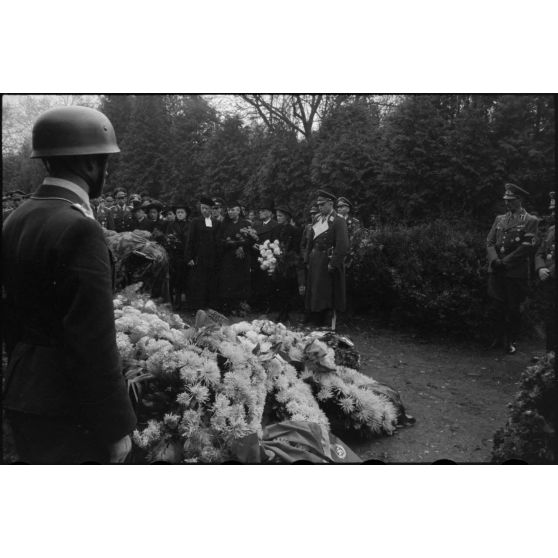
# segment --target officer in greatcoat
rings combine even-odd
[[[335,196],[326,190],[319,190],[317,196],[317,205],[321,213],[313,225],[308,250],[308,271],[306,289],[306,311],[310,313],[317,325],[326,325],[329,321],[329,313],[331,313],[331,329],[335,330],[337,313],[345,311],[346,305],[345,266],[345,259],[349,246],[349,239],[346,221],[337,215],[334,209]]]
[[[31,157],[43,159],[48,175],[29,201],[12,213],[3,225],[2,244],[3,279],[5,296],[3,316],[8,365],[4,375],[3,406],[14,437],[17,452],[22,460],[33,463],[123,462],[131,448],[130,434],[136,426],[136,419],[127,390],[116,342],[113,302],[111,260],[102,229],[93,216],[89,200],[100,195],[106,178],[109,155],[119,152],[113,127],[105,115],[93,109],[73,106],[52,109],[40,115],[33,128]]]
[[[535,267],[538,278],[540,282],[540,289],[542,294],[543,308],[546,330],[546,352],[555,354],[558,343],[556,324],[556,297],[555,248],[555,224],[551,224],[535,255]],[[550,203],[549,207],[551,220],[553,223],[555,215],[555,192],[550,192]]]
[[[506,353],[513,354],[517,351],[517,338],[520,332],[521,318],[521,305],[526,298],[529,278],[530,260],[537,238],[538,220],[522,207],[522,199],[529,194],[516,184],[506,183],[504,198],[507,213],[497,216],[487,237],[487,253],[489,277],[488,282],[488,293],[493,301],[493,313],[496,338],[491,346],[495,347],[503,344]]]

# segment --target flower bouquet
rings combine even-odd
[[[258,239],[258,234],[254,228],[252,227],[245,227],[240,229],[239,233],[243,239],[255,241],[259,240]]]
[[[265,271],[270,275],[273,275],[277,266],[278,258],[283,254],[278,240],[271,242],[267,239],[263,244],[259,245],[259,250],[260,256],[257,258],[260,264],[260,268]]]

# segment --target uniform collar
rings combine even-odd
[[[77,205],[80,210],[89,218],[95,219],[94,213],[91,207],[88,194],[83,189],[73,182],[63,179],[55,177],[46,177],[44,180],[42,185],[47,186],[52,186],[62,188],[72,193],[78,198],[79,202]]]
[[[74,193],[87,208],[90,209],[89,197],[87,193],[80,187],[74,183],[70,181],[63,179],[55,177],[46,177],[43,182],[43,185],[47,185],[56,186],[67,189]]]
[[[93,212],[89,203],[89,196],[85,190],[72,182],[63,178],[57,178],[53,176],[47,176],[43,181],[44,186],[57,186],[60,188],[64,188],[75,194],[79,198],[81,202],[90,213],[94,213]]]
[[[506,215],[508,218],[512,218],[516,217],[520,218],[524,220],[527,213],[526,209],[522,206],[515,214],[510,211],[507,212]]]
[[[324,216],[321,215],[320,217],[320,221],[322,222],[326,222],[332,217],[336,215],[335,211],[332,209],[330,213],[328,215]]]

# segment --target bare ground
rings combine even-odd
[[[341,332],[350,336],[361,354],[362,364],[361,372],[396,389],[400,394],[407,413],[415,417],[415,425],[397,431],[394,435],[364,443],[347,442],[364,459],[375,459],[390,463],[431,463],[440,459],[449,459],[459,463],[485,463],[490,461],[493,435],[507,420],[507,405],[515,396],[521,374],[534,355],[543,349],[541,342],[523,343],[515,355],[505,355],[499,350],[486,350],[478,345],[452,340],[430,339],[420,334],[400,333],[371,326],[362,322],[346,327],[341,326]]]

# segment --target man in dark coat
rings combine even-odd
[[[312,314],[318,325],[325,325],[329,322],[327,314],[332,311],[331,329],[335,329],[337,312],[345,311],[346,303],[345,280],[345,259],[349,246],[349,241],[346,221],[337,215],[333,208],[336,196],[324,190],[318,190],[317,203],[321,215],[313,226],[309,245],[308,272],[306,290],[306,311]]]
[[[546,330],[546,352],[555,354],[558,343],[558,338],[556,326],[556,299],[555,244],[555,225],[551,224],[535,255],[535,267],[540,284],[540,288],[542,296],[543,308]],[[555,206],[555,192],[551,192],[549,209],[551,214],[551,221],[554,222]]]
[[[338,215],[346,221],[348,230],[349,237],[350,243],[354,237],[356,232],[360,229],[361,225],[359,220],[351,214],[353,207],[351,202],[345,197],[339,197],[336,204],[336,208]]]
[[[273,200],[267,199],[261,202],[258,208],[259,217],[259,221],[253,225],[258,237],[258,242],[253,246],[252,287],[252,298],[251,305],[257,309],[266,313],[270,311],[272,304],[272,299],[274,288],[273,282],[267,271],[261,269],[258,263],[259,252],[259,248],[267,239],[271,242],[276,239],[276,228],[278,225],[277,221],[273,219],[274,207]]]
[[[514,184],[508,183],[505,187],[504,199],[507,213],[497,216],[487,237],[487,253],[489,277],[488,282],[488,293],[493,301],[493,314],[496,337],[492,345],[497,346],[503,344],[508,355],[517,352],[516,343],[520,329],[521,313],[521,304],[526,299],[530,265],[530,258],[537,240],[538,224],[537,218],[529,214],[522,206],[522,198],[528,195],[526,191]]]
[[[226,216],[226,204],[224,199],[220,197],[214,197],[210,200],[212,201],[211,210],[211,216],[213,220],[217,223],[221,223],[225,220]]]
[[[127,204],[127,192],[122,188],[117,188],[114,193],[116,204],[111,208],[111,212],[114,223],[114,230],[117,232],[123,232],[132,230],[133,215]]]
[[[353,255],[358,248],[360,242],[361,234],[358,232],[361,231],[361,225],[359,220],[352,215],[353,206],[347,197],[338,197],[336,204],[336,209],[339,216],[346,220],[349,239],[349,249],[345,259],[346,277],[347,305],[348,312],[351,314],[354,308],[353,303],[353,299],[356,289],[354,273],[352,271],[352,261]]]
[[[301,237],[300,246],[300,250],[301,256],[303,260],[304,265],[307,266],[308,262],[309,254],[309,247],[313,233],[313,228],[312,228],[320,214],[317,204],[313,203],[309,210],[310,222],[305,225]]]
[[[101,225],[94,219],[88,199],[100,196],[107,171],[108,154],[119,152],[112,124],[102,113],[83,107],[65,107],[50,110],[40,116],[33,127],[33,157],[42,157],[49,175],[28,202],[14,212],[4,223],[2,241],[5,298],[4,302],[5,336],[8,364],[4,380],[3,404],[19,456],[29,463],[123,462],[131,448],[130,434],[137,422],[128,394],[116,342],[113,303],[111,261]]]
[[[185,253],[185,260],[189,268],[187,299],[187,305],[189,309],[196,310],[202,308],[216,307],[218,303],[217,295],[218,281],[217,241],[219,224],[211,218],[212,199],[206,197],[200,197],[200,216],[193,218],[190,223]]]

